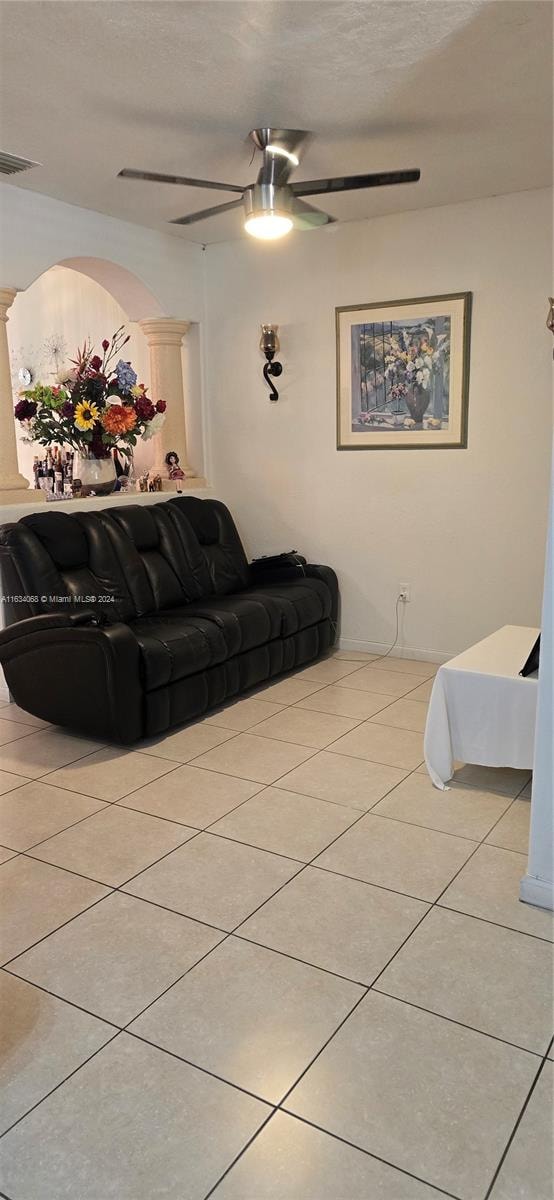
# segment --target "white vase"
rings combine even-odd
[[[104,458],[97,458],[91,455],[79,454],[75,460],[73,475],[74,479],[80,479],[82,485],[81,492],[82,496],[99,495],[108,495],[114,490],[116,479],[115,466],[111,454]]]

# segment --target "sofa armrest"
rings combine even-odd
[[[333,629],[333,643],[338,636],[339,616],[339,606],[340,596],[337,576],[334,570],[330,567],[326,565],[316,564],[306,564],[305,573],[307,576],[320,579],[325,583],[331,594],[331,612],[330,617]]]
[[[128,626],[122,623],[102,626],[92,622],[90,615],[84,612],[76,614],[47,614],[18,622],[0,633],[0,659],[10,691],[20,707],[49,722],[62,725],[93,738],[128,743],[135,741],[144,734],[143,690],[140,672],[140,650],[137,640]]]
[[[84,610],[76,613],[65,612],[57,613],[45,613],[15,622],[0,631],[0,652],[2,647],[7,646],[18,638],[25,637],[32,634],[59,628],[70,628],[83,625],[99,625],[98,619],[95,613],[88,610]]]
[[[249,565],[251,587],[260,587],[292,581],[300,581],[304,577],[310,577],[319,579],[325,583],[331,595],[331,609],[330,618],[333,630],[333,642],[338,635],[339,611],[339,592],[337,576],[333,569],[325,565],[308,563],[301,555],[291,554],[265,559],[258,559]],[[283,560],[280,564],[279,557]]]

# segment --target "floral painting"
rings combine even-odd
[[[470,302],[470,293],[337,309],[338,449],[369,448],[463,447],[467,444],[467,418]]]

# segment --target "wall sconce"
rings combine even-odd
[[[263,375],[270,389],[270,401],[277,401],[279,397],[279,393],[275,387],[270,376],[279,377],[282,373],[282,364],[273,360],[275,355],[280,349],[280,343],[278,335],[278,325],[268,324],[261,324],[261,336],[259,345],[267,360],[263,369]]]
[[[549,310],[546,323],[546,327],[554,334],[554,298],[550,297],[549,300]],[[553,356],[554,358],[554,351]]]

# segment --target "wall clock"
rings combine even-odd
[[[23,386],[27,387],[31,384],[33,376],[31,369],[27,367],[21,367],[18,372],[18,380]]]

